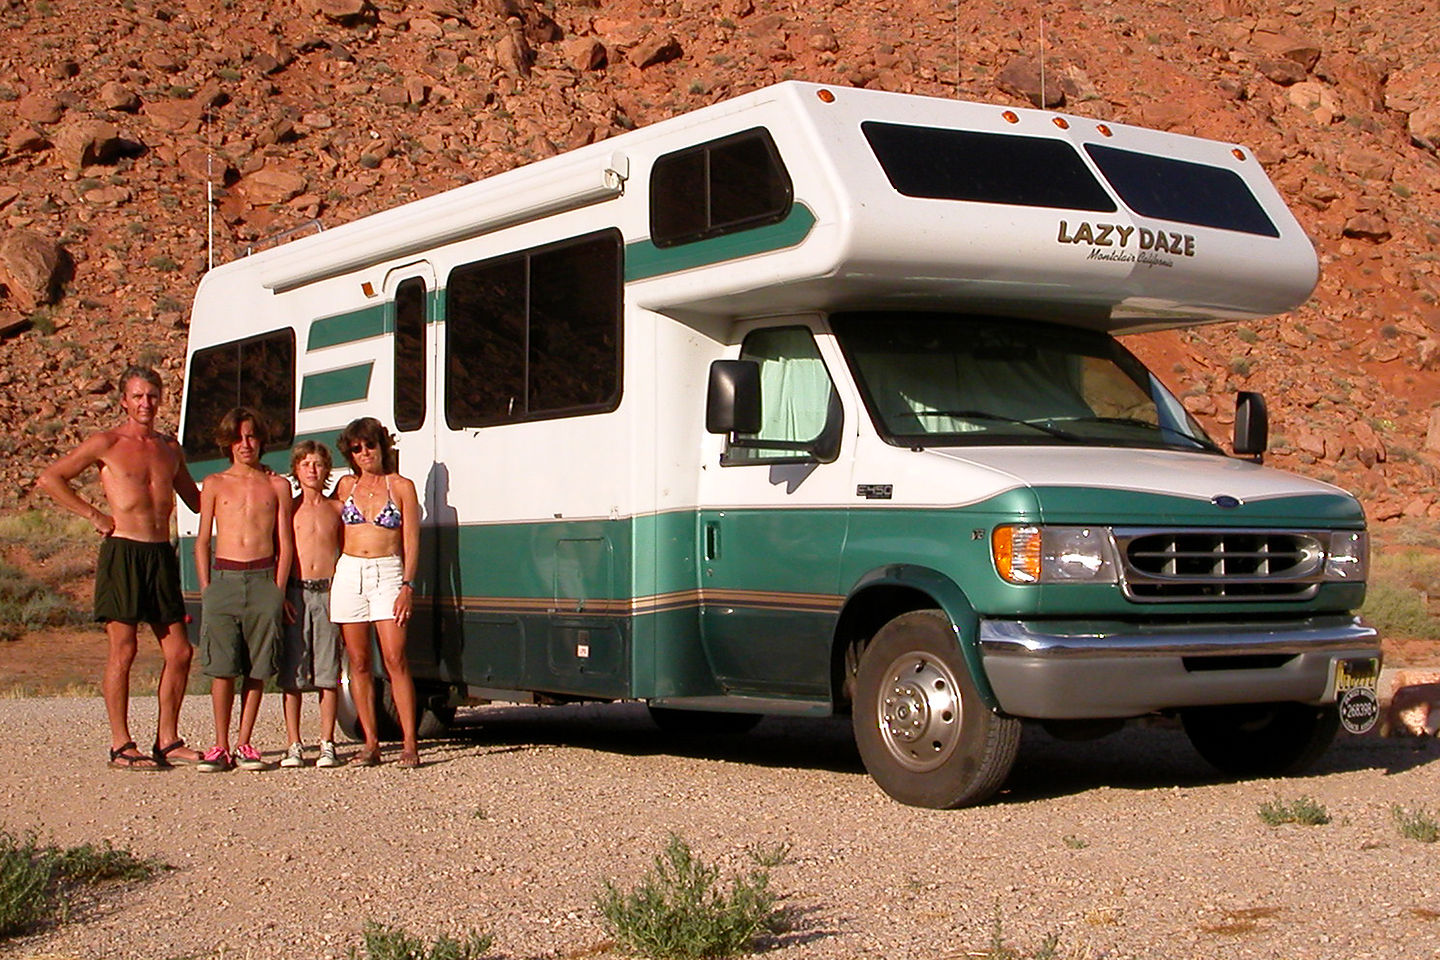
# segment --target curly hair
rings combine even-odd
[[[381,453],[381,468],[384,473],[389,474],[398,472],[398,455],[395,450],[393,436],[381,422],[372,417],[362,417],[350,422],[341,433],[337,441],[337,445],[350,467],[353,473],[357,475],[361,472],[355,461],[352,448],[357,441],[367,441],[378,446]]]

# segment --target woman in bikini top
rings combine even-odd
[[[416,696],[405,652],[419,558],[420,507],[414,483],[397,472],[398,460],[389,431],[377,419],[366,417],[351,422],[342,433],[338,443],[353,472],[338,482],[334,495],[342,500],[341,519],[344,525],[341,565],[381,563],[392,579],[399,571],[398,594],[394,580],[374,581],[374,600],[365,599],[369,621],[339,622],[349,661],[350,688],[366,742],[356,760],[367,765],[379,762],[379,746],[370,629],[373,624],[402,729],[403,743],[400,765],[418,766]],[[332,587],[332,611],[337,600]],[[393,594],[393,610],[388,604]]]

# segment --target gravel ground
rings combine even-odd
[[[335,958],[345,956],[368,919],[403,926],[416,933],[490,931],[498,958],[579,958],[608,952],[593,898],[606,878],[627,885],[642,874],[673,830],[703,858],[735,871],[750,866],[747,850],[793,845],[771,879],[793,916],[792,928],[764,946],[773,960],[891,956],[956,959],[985,952],[999,915],[1005,941],[1027,953],[1058,932],[1061,958],[1440,958],[1440,897],[1434,881],[1438,848],[1400,837],[1391,819],[1391,805],[1437,807],[1436,747],[1414,741],[1342,737],[1308,778],[1227,783],[1215,778],[1175,729],[1139,728],[1089,743],[1061,743],[1028,728],[1015,773],[1001,798],[981,808],[942,812],[905,808],[883,797],[864,774],[843,721],[766,720],[750,736],[687,749],[662,738],[638,705],[466,709],[453,739],[425,744],[423,769],[306,769],[203,775],[187,768],[153,775],[112,771],[103,765],[103,706],[98,699],[1,700],[3,827],[66,845],[107,840],[175,867],[149,883],[110,891],[79,905],[71,922],[6,944],[0,955],[55,958]],[[1328,826],[1267,828],[1256,814],[1261,803],[1306,794],[1321,801],[1334,819]],[[276,761],[282,744],[278,697],[267,697],[256,742]],[[201,741],[209,702],[191,696],[181,718],[193,741]],[[137,734],[153,722],[153,699],[133,707]]]

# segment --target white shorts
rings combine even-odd
[[[342,554],[338,559],[330,590],[330,621],[335,624],[392,620],[394,616],[394,605],[400,592],[403,576],[403,565],[400,556],[365,558]]]

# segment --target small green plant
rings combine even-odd
[[[1075,835],[1066,835],[1062,837],[1062,841],[1068,848],[1075,849],[1086,849],[1089,845],[1089,841]]]
[[[995,912],[990,940],[984,953],[971,954],[985,960],[1053,960],[1057,955],[1060,935],[1053,932],[1045,936],[1040,945],[1035,951],[1027,953],[1009,945],[1004,938],[1000,911],[997,904]]]
[[[634,889],[624,893],[608,880],[595,902],[611,935],[625,947],[650,960],[692,960],[727,957],[749,950],[759,932],[775,928],[779,918],[775,895],[769,889],[769,871],[759,867],[743,877],[732,876],[728,893],[718,888],[720,869],[696,858],[685,840],[671,833],[663,852],[655,857],[653,866]]]
[[[1392,807],[1392,817],[1402,837],[1426,843],[1433,843],[1440,839],[1440,822],[1432,812],[1423,807],[1418,807],[1411,812],[1397,804]]]
[[[1331,822],[1331,818],[1323,804],[1308,795],[1303,795],[1292,801],[1286,802],[1278,798],[1261,804],[1258,811],[1259,818],[1267,825],[1274,826],[1291,823],[1310,826],[1321,825]]]
[[[229,82],[238,82],[242,80],[244,75],[240,70],[230,67],[223,67],[216,71],[218,77]]]
[[[767,848],[754,843],[746,847],[747,854],[753,863],[760,867],[768,869],[779,866],[787,862],[792,849],[792,843],[784,841]]]
[[[149,259],[148,264],[151,268],[164,272],[173,272],[179,270],[178,263],[166,255],[161,254],[153,256]]]
[[[399,927],[391,927],[371,921],[366,923],[363,935],[363,952],[352,946],[348,953],[350,960],[475,960],[488,952],[493,942],[493,935],[471,931],[462,942],[442,934],[429,944]]]

